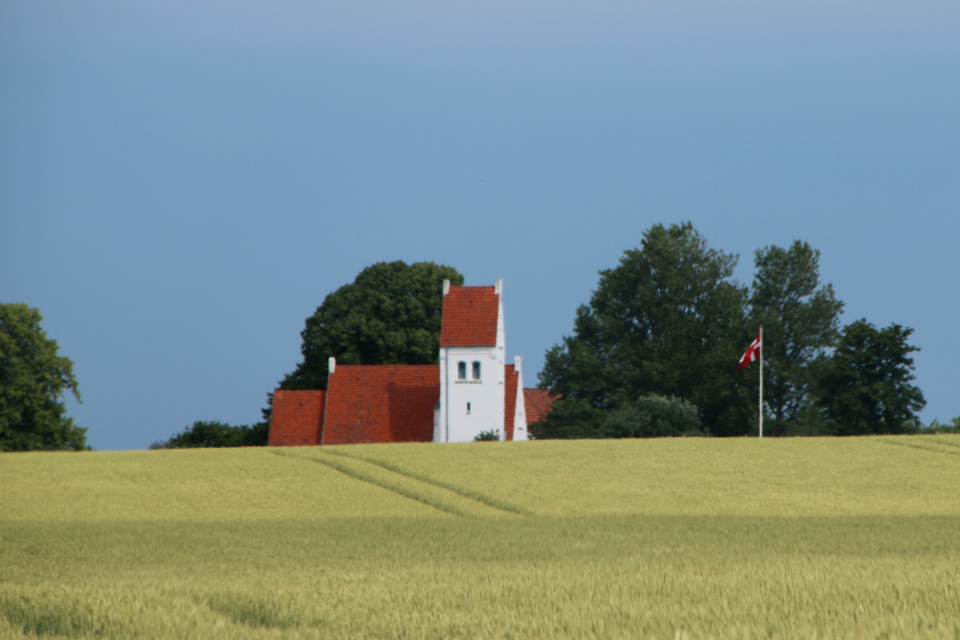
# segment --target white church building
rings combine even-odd
[[[274,395],[269,440],[270,446],[424,441],[443,442],[471,442],[482,434],[497,434],[501,440],[528,440],[528,425],[542,419],[554,398],[547,389],[524,389],[520,356],[506,365],[502,281],[498,279],[494,286],[452,286],[447,279],[444,283],[439,365],[339,365],[331,357],[327,390],[303,391],[277,390]]]

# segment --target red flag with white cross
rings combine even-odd
[[[741,369],[747,366],[759,358],[762,344],[762,333],[758,333],[758,334],[747,350],[741,358],[739,362],[739,368]]]

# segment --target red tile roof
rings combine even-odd
[[[320,433],[323,417],[326,391],[320,390],[293,391],[288,390],[276,390],[273,397],[268,443],[269,446],[282,446],[315,445],[319,443]]]
[[[337,365],[335,373],[329,376],[327,404],[321,444],[402,442],[427,442],[432,440],[434,408],[439,399],[440,378],[439,365]]]
[[[451,286],[449,291],[443,298],[441,337],[441,346],[496,346],[497,327],[499,304],[499,297],[493,286]]]
[[[559,394],[553,394],[550,389],[524,388],[524,395],[525,407],[527,424],[529,425],[542,420],[551,409],[552,403],[561,397]]]
[[[504,415],[504,426],[505,440],[509,441],[513,441],[517,393],[519,374],[515,370],[515,365],[505,365],[505,392]]]

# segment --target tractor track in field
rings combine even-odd
[[[360,481],[365,482],[392,492],[402,497],[416,501],[449,515],[460,517],[530,515],[526,511],[513,505],[508,505],[498,500],[409,472],[396,466],[367,458],[319,449],[313,449],[306,456],[283,451],[270,451],[275,455],[318,463]]]
[[[916,443],[901,442],[883,439],[879,441],[885,444],[906,447],[924,451],[950,455],[956,455],[960,456],[960,446],[953,443],[936,440],[933,441],[941,447],[957,447],[959,450],[952,450]]]
[[[386,470],[406,477],[421,482],[455,493],[467,499],[476,501],[495,509],[520,516],[530,516],[535,514],[526,509],[486,495],[481,493],[468,490],[461,487],[406,470],[398,466],[382,461],[366,457],[349,455],[345,453],[327,450],[326,453],[362,461],[378,466]]]

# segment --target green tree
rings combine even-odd
[[[697,407],[683,399],[672,397],[666,397],[655,394],[648,394],[630,402],[625,403],[609,413],[601,435],[607,438],[641,438],[687,436],[703,436],[709,434],[702,427]]]
[[[802,420],[809,398],[812,382],[809,365],[835,344],[839,331],[839,317],[843,304],[835,298],[831,285],[819,286],[819,252],[798,239],[787,249],[771,246],[758,250],[755,257],[756,271],[750,302],[753,323],[764,325],[764,399],[771,415],[768,430],[769,435],[785,435],[802,429]]]
[[[263,422],[250,426],[234,426],[216,421],[196,421],[182,432],[164,441],[159,441],[151,444],[150,449],[207,448],[258,446],[263,446],[267,445],[269,422]]]
[[[327,295],[320,307],[306,321],[305,329],[301,332],[303,361],[280,384],[281,389],[325,389],[327,385],[328,357],[335,357],[341,364],[434,364],[438,363],[442,305],[442,281],[448,278],[453,285],[463,285],[463,277],[454,268],[425,262],[408,265],[402,261],[378,263],[364,269],[353,282]]]
[[[833,355],[824,361],[818,375],[819,399],[825,414],[828,430],[837,435],[892,434],[917,432],[919,423],[916,413],[926,404],[921,390],[909,382],[915,379],[913,361],[909,354],[920,349],[906,343],[913,330],[893,323],[885,329],[878,329],[863,318],[845,327]]]
[[[604,270],[588,305],[582,305],[577,311],[574,333],[547,352],[539,383],[563,395],[566,400],[580,399],[599,409],[610,410],[649,393],[682,398],[699,407],[705,425],[716,435],[741,435],[752,431],[756,402],[750,375],[738,375],[736,364],[751,336],[745,319],[746,289],[731,279],[738,257],[709,248],[704,238],[688,223],[666,227],[656,224],[645,233],[640,248],[626,251],[616,269]]]
[[[86,429],[75,426],[72,419],[66,416],[66,408],[60,397],[68,390],[79,400],[80,396],[70,359],[58,355],[57,341],[49,339],[40,325],[42,320],[39,310],[23,304],[0,304],[0,451],[53,450],[86,450]]]

